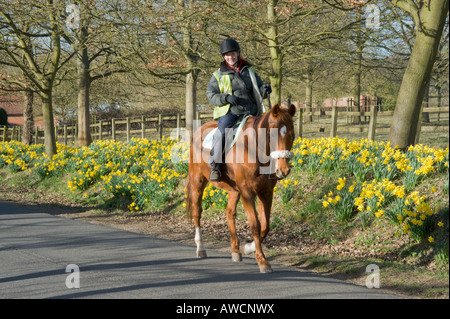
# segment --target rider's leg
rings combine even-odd
[[[223,116],[218,119],[218,129],[214,135],[212,148],[210,154],[209,165],[211,169],[210,178],[211,181],[216,181],[220,180],[221,175],[220,170],[220,165],[223,161],[223,149],[225,145],[225,139],[226,135],[225,133],[227,128],[231,128],[235,124],[239,117],[229,112]]]

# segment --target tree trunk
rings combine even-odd
[[[309,69],[307,72],[306,81],[305,104],[305,110],[307,115],[305,119],[306,122],[312,122],[313,119],[312,114],[312,73]]]
[[[422,105],[422,113],[421,117],[422,119],[422,123],[429,123],[430,121],[428,112],[423,112],[426,111],[424,108],[430,107],[430,81],[429,81],[425,91],[424,99]]]
[[[410,145],[414,145],[418,124],[421,106],[435,60],[438,48],[449,7],[449,0],[434,1],[428,0],[423,5],[417,15],[421,23],[417,27],[416,37],[413,49],[402,82],[399,92],[391,126],[389,136],[389,141],[393,147],[397,146],[401,149],[405,149]]]
[[[196,98],[197,86],[198,70],[193,70],[186,75],[186,129],[190,137],[192,137],[193,131],[196,129],[193,124],[194,123],[194,119],[196,108]],[[185,137],[188,138],[188,136]]]
[[[192,34],[191,21],[188,17],[190,14],[184,0],[176,0],[180,10],[178,14],[178,18],[185,23],[181,26],[182,38],[182,45],[184,53],[184,58],[186,62],[186,69],[189,71],[186,75],[186,90],[185,95],[186,99],[185,104],[186,110],[186,140],[189,141],[193,136],[193,132],[198,127],[194,127],[194,120],[196,108],[196,104],[197,82],[199,70],[197,67],[197,62],[199,58],[196,52],[192,48]]]
[[[355,110],[353,111],[361,112],[361,84],[362,62],[363,47],[364,43],[362,39],[361,23],[357,29],[356,48],[356,58],[354,78],[354,102]],[[356,124],[361,123],[361,116],[356,115],[352,117],[352,122]],[[358,17],[361,18],[361,16],[359,13]]]
[[[277,15],[275,8],[278,1],[272,0],[268,1],[267,8],[267,15],[269,24],[269,28],[267,34],[268,41],[269,45],[272,69],[270,78],[272,89],[272,93],[273,105],[277,104],[281,104],[281,95],[282,73],[282,55],[280,47],[278,38]]]
[[[90,127],[89,92],[91,79],[89,70],[90,66],[88,54],[88,51],[84,43],[87,39],[87,31],[85,27],[80,29],[80,37],[79,42],[82,47],[79,54],[77,55],[78,83],[78,142],[77,140],[78,146],[89,146],[92,141]]]
[[[34,94],[32,90],[28,89],[24,91],[24,95],[23,114],[24,124],[22,136],[22,143],[26,145],[30,145],[32,140],[32,136],[34,123],[33,110]]]
[[[57,152],[55,134],[55,130],[53,113],[52,104],[52,93],[51,89],[47,89],[41,93],[42,103],[42,108],[44,127],[44,138],[45,152],[47,156],[51,159]]]

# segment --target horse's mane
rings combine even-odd
[[[255,120],[256,121],[255,126],[258,127],[262,127],[262,125],[266,126],[267,125],[268,127],[268,120],[271,114],[272,114],[274,120],[281,122],[288,123],[293,123],[293,119],[290,113],[288,108],[282,107],[277,104],[273,107],[273,108],[257,117]]]

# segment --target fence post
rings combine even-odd
[[[35,126],[35,144],[38,144],[38,128],[39,127]]]
[[[299,108],[297,121],[297,125],[295,134],[296,136],[301,138],[302,136],[302,132],[303,114],[304,110],[301,108]]]
[[[162,114],[159,114],[158,117],[158,125],[159,135],[159,139],[162,140],[163,134],[163,125]]]
[[[104,122],[100,119],[98,122],[99,128],[99,140],[102,140],[103,130],[102,126],[103,126],[102,122]]]
[[[372,105],[371,107],[369,127],[368,135],[368,139],[373,141],[375,140],[376,128],[377,110],[377,109],[376,105]]]
[[[126,137],[128,143],[130,140],[130,119],[128,116],[126,119]]]
[[[177,141],[180,136],[180,132],[181,118],[181,113],[178,112],[177,115],[177,119],[176,124],[177,126],[176,131]]]
[[[337,126],[338,112],[338,108],[335,106],[332,107],[332,112],[331,116],[332,116],[331,120],[331,124],[330,137],[335,137],[337,132]]]
[[[111,137],[114,142],[116,140],[115,125],[115,120],[113,117],[111,120]]]
[[[145,123],[145,117],[144,114],[141,118],[141,138],[144,139],[145,137],[145,128],[146,130]]]
[[[423,113],[424,103],[422,103],[419,114],[419,118],[417,124],[415,140],[415,144],[417,144],[419,143],[421,130],[422,122]]]
[[[72,142],[74,145],[75,141],[75,124],[73,121],[72,124],[70,127],[71,135]]]
[[[64,145],[68,146],[67,145],[67,126],[65,123],[63,127],[64,141]]]

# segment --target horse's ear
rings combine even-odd
[[[291,104],[288,110],[289,114],[293,117],[294,116],[296,112],[296,108],[294,104]]]
[[[275,104],[272,108],[271,111],[273,116],[276,117],[277,117],[280,111],[280,107],[279,104]]]

